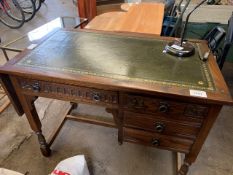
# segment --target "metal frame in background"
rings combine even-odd
[[[10,45],[28,36],[26,35],[28,34],[24,35],[2,46],[0,44],[0,48],[3,52],[4,56],[7,62],[10,59],[7,53],[7,51],[18,52],[22,52],[25,48],[24,49],[20,49],[12,47],[9,47],[9,45]],[[83,24],[88,22],[89,21],[85,18],[83,18],[83,21],[73,27],[75,29],[81,27]],[[61,19],[61,23],[63,27],[64,29],[65,27],[64,18],[76,18],[74,17],[60,17]]]

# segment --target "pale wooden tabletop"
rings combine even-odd
[[[161,33],[164,14],[164,4],[162,3],[138,3],[140,4],[135,4],[130,7],[127,12],[111,12],[105,13],[95,17],[85,28],[88,29],[100,30],[109,31],[134,32],[138,33],[155,34],[160,35]]]

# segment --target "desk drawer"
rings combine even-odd
[[[181,152],[186,153],[188,153],[191,146],[192,146],[193,142],[193,141],[187,139],[183,139],[181,138],[168,136],[162,135],[156,133],[148,132],[140,130],[133,129],[129,128],[123,128],[123,140],[129,142],[137,143],[150,146],[156,147],[169,150]]]
[[[124,113],[124,117],[123,122],[124,126],[129,127],[146,130],[146,131],[150,131],[164,134],[173,136],[177,136],[186,138],[195,139],[200,129],[201,125],[196,123],[186,122],[179,121],[179,122],[174,121],[166,119],[166,118],[154,115],[149,115],[137,113],[129,112],[130,111],[125,111]]]
[[[199,105],[195,104],[191,104],[182,102],[178,102],[170,100],[150,97],[142,96],[127,94],[121,94],[120,98],[120,102],[124,109],[143,113],[150,113],[154,114],[163,115],[164,117],[173,118],[180,120],[185,120],[197,122],[201,123],[204,117],[207,116],[208,112],[208,107],[206,106]]]
[[[93,88],[89,88],[62,84],[43,81],[40,81],[28,79],[23,79],[19,78],[18,80],[19,84],[23,91],[31,92],[35,94],[36,93],[47,96],[48,94],[48,98],[51,94],[54,97],[63,97],[67,99],[72,99],[80,101],[88,102],[93,103],[116,104],[118,104],[118,93],[113,91],[101,90]]]

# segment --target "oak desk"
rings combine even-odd
[[[179,171],[181,175],[186,174],[190,165],[194,162],[223,104],[232,104],[232,99],[219,69],[211,54],[207,62],[201,62],[198,55],[203,53],[196,52],[194,56],[184,59],[180,59],[163,53],[163,48],[170,39],[145,35],[116,34],[96,32],[74,31],[66,31],[60,30],[32,50],[26,50],[0,68],[0,72],[2,84],[17,112],[20,116],[25,113],[31,127],[37,135],[43,156],[50,156],[50,146],[55,137],[47,142],[42,133],[40,121],[34,105],[34,100],[39,96],[70,101],[75,103],[79,102],[105,106],[108,112],[112,112],[118,132],[118,143],[130,142],[178,152],[185,153],[184,163]],[[207,46],[205,42],[195,42],[193,46],[202,48],[200,52],[207,52]],[[101,124],[111,126],[111,124],[98,122]]]

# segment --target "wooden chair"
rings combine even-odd
[[[217,62],[219,66],[219,67],[221,70],[223,66],[227,56],[231,47],[232,47],[233,43],[233,12],[229,20],[228,24],[228,28],[225,40],[223,44],[223,46],[220,54],[217,55]]]
[[[233,44],[233,12],[228,23],[228,28],[226,33],[222,27],[218,26],[214,27],[208,34],[203,37],[204,40],[207,40],[209,48],[213,53],[215,56],[220,69],[222,69],[223,66],[227,56],[230,49]],[[223,42],[221,41],[224,40]]]
[[[217,50],[220,44],[224,38],[226,34],[225,30],[221,27],[220,26],[216,26],[206,35],[205,35],[203,39],[206,40],[207,40],[208,44],[208,46],[213,53]]]

